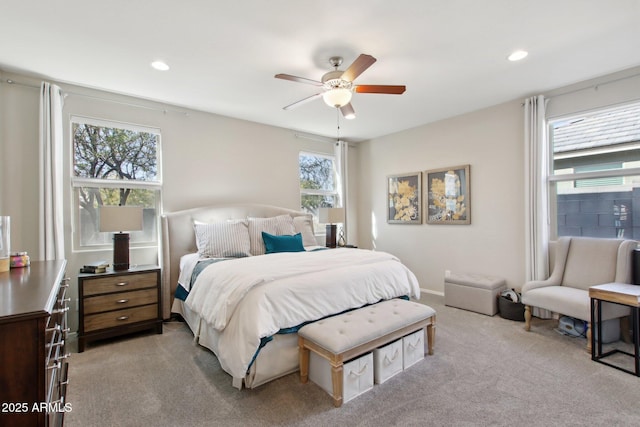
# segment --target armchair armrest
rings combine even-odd
[[[535,289],[543,287],[552,286],[557,286],[561,284],[559,280],[554,280],[553,274],[552,276],[545,280],[542,280],[526,282],[522,287],[521,293],[524,294],[529,291]]]

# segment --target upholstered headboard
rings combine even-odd
[[[213,222],[252,217],[264,218],[287,214],[293,217],[311,215],[303,212],[275,206],[256,204],[237,204],[233,205],[214,205],[167,213],[161,216],[161,228],[162,248],[161,255],[162,277],[162,312],[165,319],[169,319],[173,300],[173,296],[178,283],[180,258],[185,254],[197,252],[194,229],[193,228],[194,220],[205,222]]]

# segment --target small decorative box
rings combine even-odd
[[[27,253],[28,252],[15,252],[11,254],[10,259],[10,268],[15,268],[28,267],[30,264],[30,258]]]

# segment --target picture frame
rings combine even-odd
[[[425,215],[427,224],[462,224],[467,225],[471,223],[470,165],[465,165],[436,169],[425,171]]]
[[[422,224],[422,172],[414,172],[405,174],[391,175],[387,177],[387,222],[393,224]]]

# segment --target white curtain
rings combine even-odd
[[[40,202],[39,211],[39,260],[64,259],[63,196],[63,144],[62,115],[63,99],[60,87],[46,82],[42,82],[40,94],[39,135],[40,163],[39,198]]]
[[[547,127],[545,121],[545,98],[541,95],[526,99],[524,105],[525,141],[525,205],[526,281],[547,279],[549,273],[548,262],[549,222],[548,184],[549,168],[549,145],[547,135]]]
[[[338,140],[334,146],[334,156],[337,182],[336,183],[338,194],[337,206],[343,207],[345,211],[345,222],[343,225],[343,231],[346,239],[347,235],[348,200],[347,193],[347,180],[348,148],[348,144],[344,141]]]

